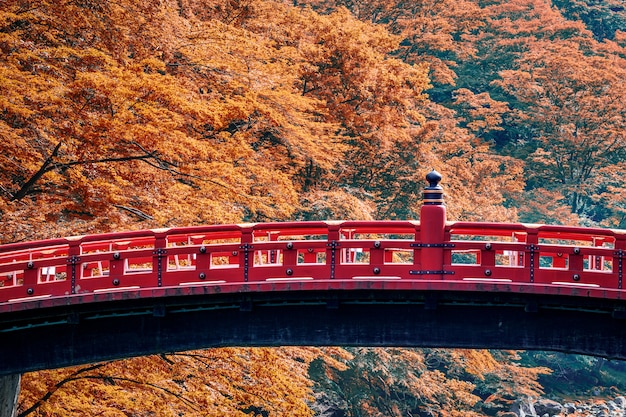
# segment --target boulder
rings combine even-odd
[[[556,401],[543,398],[541,398],[534,402],[534,408],[537,414],[542,416],[547,413],[550,416],[554,416],[559,414],[563,412],[564,406]]]
[[[539,417],[534,407],[533,402],[529,399],[522,399],[514,402],[511,407],[510,411],[514,413],[519,417]]]
[[[575,412],[577,408],[575,404],[571,402],[564,404],[564,409],[566,414],[571,414]]]

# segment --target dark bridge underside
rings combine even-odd
[[[250,293],[144,299],[88,304],[4,314],[0,327],[0,375],[157,353],[223,346],[271,346],[302,345],[432,347],[552,350],[626,359],[626,304],[611,300],[504,293],[433,292],[365,290],[361,291]]]

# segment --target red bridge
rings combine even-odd
[[[564,350],[626,359],[626,291],[624,287],[625,230],[521,224],[446,222],[439,174],[429,174],[419,221],[375,221],[297,222],[208,226],[125,232],[0,245],[0,375],[141,354],[222,345],[357,345],[479,347]]]

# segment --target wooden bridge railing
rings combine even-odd
[[[421,221],[372,221],[296,222],[206,226],[114,233],[0,245],[0,312],[43,307],[67,303],[90,302],[127,297],[150,297],[173,293],[300,290],[378,288],[477,291],[520,291],[617,299],[626,298],[623,281],[626,230],[540,225],[462,222],[446,223],[439,176],[431,173],[421,213]]]

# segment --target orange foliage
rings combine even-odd
[[[312,384],[306,373],[310,362],[317,358],[326,361],[329,367],[343,367],[342,361],[350,357],[339,349],[297,348],[222,348],[137,358],[58,370],[44,371],[23,375],[18,416],[85,415],[124,416],[130,415],[189,416],[242,416],[268,414],[274,416],[311,416],[312,412],[308,405],[312,400]]]
[[[315,389],[320,397],[336,395],[325,399],[339,405],[349,415],[392,416],[415,415],[422,412],[434,416],[481,416],[480,402],[486,400],[508,408],[511,398],[541,394],[541,388],[537,381],[539,375],[549,372],[546,368],[525,368],[514,362],[519,359],[514,352],[497,352],[493,354],[488,350],[407,349],[357,348],[348,350],[354,354],[353,358],[346,362],[346,369],[334,369],[327,373],[331,381],[316,379]],[[341,387],[339,391],[331,389],[336,383]]]
[[[517,0],[510,2],[495,2],[489,7],[491,39],[490,46],[503,55],[513,58],[509,67],[502,68],[493,84],[511,97],[515,107],[507,121],[514,125],[519,137],[511,145],[526,161],[528,187],[533,194],[556,193],[573,215],[558,216],[564,221],[590,223],[603,221],[615,225],[624,224],[618,207],[609,205],[602,195],[606,190],[604,183],[608,172],[618,169],[626,151],[620,136],[625,127],[622,113],[626,100],[624,82],[626,63],[622,49],[616,41],[598,42],[582,21],[566,18],[547,0]],[[543,214],[526,212],[523,219],[528,221]],[[531,194],[520,201],[521,205],[533,198]],[[618,206],[623,204],[623,198],[619,198]]]
[[[430,166],[440,172],[444,171],[448,174],[441,183],[444,188],[449,220],[480,221],[514,221],[517,217],[515,209],[508,208],[503,204],[507,197],[515,196],[522,191],[524,184],[524,174],[521,162],[511,157],[491,154],[489,144],[475,137],[465,129],[460,127],[453,111],[442,106],[432,105],[429,114],[432,120],[427,123],[420,134],[422,136],[420,149],[426,160],[426,166]]]
[[[2,210],[6,224],[1,241],[15,241],[35,235],[35,231],[18,224],[25,216],[47,227],[37,227],[37,237],[123,229],[240,221],[244,219],[288,219],[297,203],[298,176],[311,164],[320,169],[330,169],[341,155],[341,145],[332,133],[338,128],[328,121],[321,101],[303,96],[299,90],[299,66],[292,63],[301,60],[293,46],[280,51],[281,60],[274,60],[276,44],[268,37],[214,21],[206,22],[180,17],[171,3],[149,3],[137,6],[101,2],[68,3],[67,8],[43,1],[34,9],[23,9],[17,0],[2,6],[3,58],[0,72],[3,113],[0,130],[7,135],[2,152]],[[83,30],[77,34],[63,32],[64,25]],[[19,27],[38,28],[53,28],[42,34]],[[137,35],[129,31],[133,24],[141,29]],[[67,23],[65,15],[80,20]],[[172,19],[164,31],[163,19]]]
[[[529,45],[529,50],[520,61],[520,69],[501,72],[502,80],[497,84],[529,105],[524,112],[516,112],[517,119],[533,128],[536,133],[537,149],[528,158],[530,181],[534,186],[556,191],[562,195],[573,213],[582,217],[595,217],[593,201],[603,188],[604,176],[618,167],[626,150],[626,145],[620,136],[626,126],[621,114],[626,103],[624,80],[626,68],[619,70],[614,66],[614,59],[590,55],[581,47],[569,41],[558,42],[536,42]]]
[[[455,0],[408,2],[401,1],[373,0],[348,1],[342,0],[305,0],[300,3],[312,5],[316,10],[327,11],[342,7],[348,8],[359,20],[372,22],[388,27],[390,32],[403,38],[403,42],[394,54],[407,63],[421,65],[427,62],[430,78],[439,83],[454,84],[457,78],[454,68],[456,65],[455,60],[466,59],[477,53],[472,42],[473,34],[484,25],[484,13],[474,0]]]
[[[486,93],[475,94],[467,89],[462,88],[455,90],[455,104],[459,105],[462,111],[459,116],[463,117],[468,129],[475,132],[479,135],[483,132],[494,130],[504,130],[501,126],[503,114],[509,112],[509,107],[507,103],[494,100]]]

